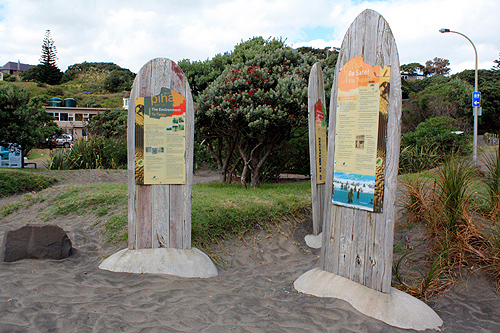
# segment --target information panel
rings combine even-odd
[[[316,151],[316,179],[317,184],[324,184],[326,175],[326,162],[327,140],[327,122],[325,118],[325,109],[320,98],[314,105],[315,119],[315,129]]]
[[[168,88],[163,88],[158,96],[144,97],[137,97],[135,101],[136,109],[136,137],[141,139],[136,141],[136,183],[141,184],[186,184],[186,165],[185,154],[186,146],[185,123],[186,99],[180,94]]]
[[[4,145],[0,145],[0,167],[5,168],[23,168],[23,157],[22,150],[20,145],[16,143],[8,143]]]
[[[337,100],[336,127],[332,203],[339,205],[376,212],[382,212],[384,181],[385,151],[385,139],[387,123],[387,110],[390,81],[390,67],[371,66],[363,61],[363,57],[360,55],[352,59],[343,66],[339,73]]]

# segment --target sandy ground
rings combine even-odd
[[[24,260],[12,263],[0,263],[0,332],[269,332],[407,332],[363,315],[342,300],[319,298],[298,293],[293,287],[293,283],[301,274],[318,266],[319,251],[307,248],[302,237],[311,231],[311,221],[284,222],[272,232],[259,231],[242,239],[232,239],[211,248],[211,254],[216,254],[219,272],[217,277],[206,279],[193,279],[162,275],[115,273],[98,269],[99,264],[106,256],[118,251],[119,247],[104,243],[101,229],[94,225],[95,219],[90,215],[56,219],[51,222],[59,225],[67,231],[77,252],[66,260]],[[478,273],[466,277],[450,291],[430,300],[429,304],[444,319],[443,332],[500,332],[500,300],[493,285]],[[59,173],[60,182],[50,190],[55,192],[60,184],[98,182],[126,182],[125,171],[88,171]],[[30,222],[39,222],[36,216],[41,206],[34,205],[29,209],[16,212],[0,219],[0,237],[7,230],[17,229]],[[216,175],[199,173],[195,178],[198,182],[217,179]],[[20,197],[0,200],[0,205]]]

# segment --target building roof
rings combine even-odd
[[[0,68],[0,70],[11,70],[18,71],[16,70],[23,71],[24,71],[33,66],[34,65],[25,64],[18,62],[7,62],[5,65]]]

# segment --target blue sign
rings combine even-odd
[[[473,92],[472,97],[472,106],[475,107],[480,107],[481,101],[481,92]]]

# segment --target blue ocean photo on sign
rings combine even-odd
[[[337,205],[359,209],[370,211],[373,211],[375,180],[375,176],[338,172],[334,172],[332,199],[332,203]]]

